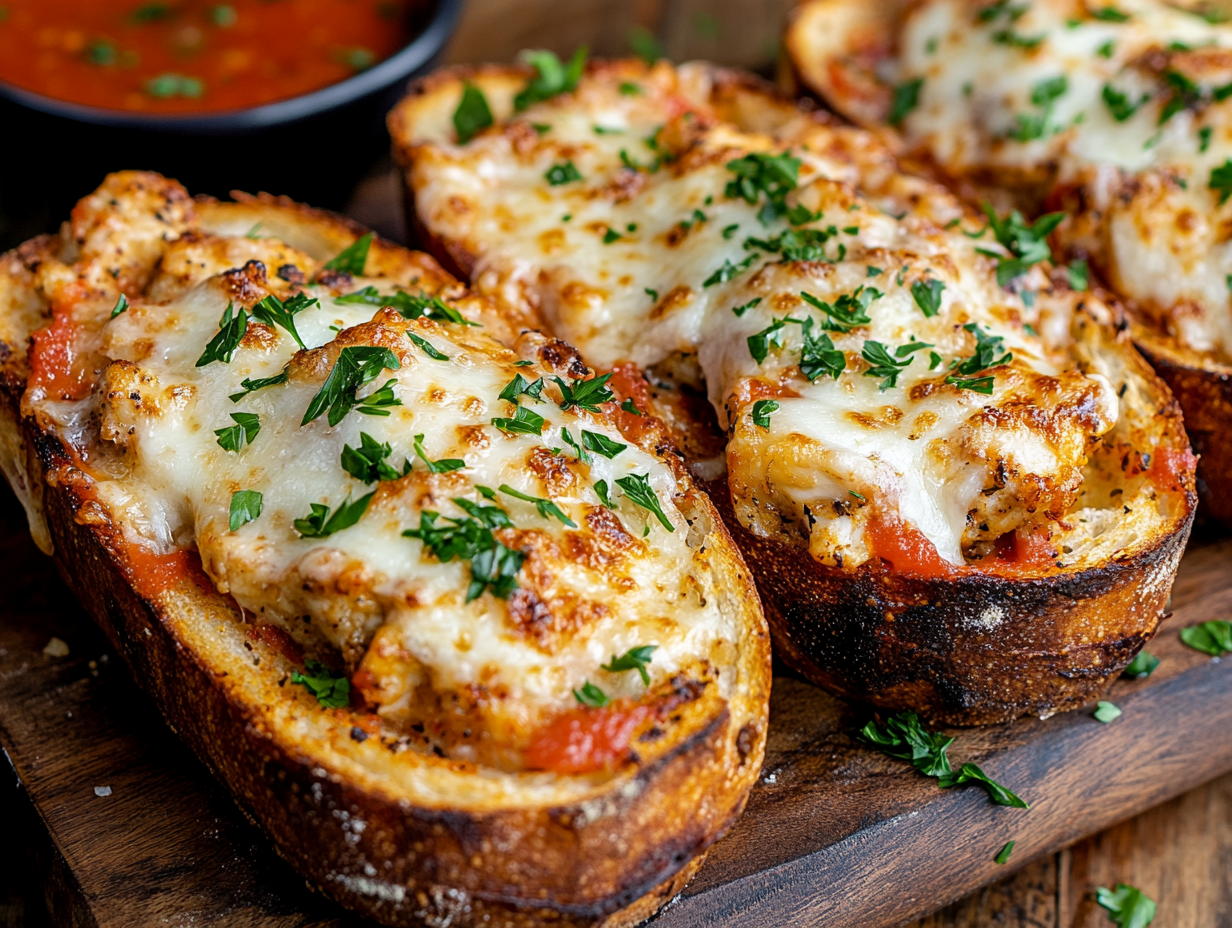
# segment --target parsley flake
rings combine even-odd
[[[583,429],[581,432],[583,445],[588,449],[609,459],[613,459],[629,446],[612,440],[601,434]]]
[[[232,426],[219,429],[214,431],[219,446],[230,452],[238,452],[246,444],[250,444],[261,429],[258,415],[241,412],[229,414],[236,424]]]
[[[364,483],[371,484],[383,480],[394,480],[410,472],[411,466],[409,461],[404,461],[403,471],[399,471],[385,460],[393,451],[388,443],[380,443],[366,432],[360,432],[360,447],[356,449],[346,443],[341,454],[340,464],[347,473]]]
[[[538,435],[542,433],[545,422],[544,418],[528,408],[518,405],[513,418],[497,417],[492,419],[491,423],[501,430],[509,434],[521,433]]]
[[[1008,863],[1016,842],[1011,840],[1003,846],[994,858],[994,862],[1000,865]]]
[[[349,704],[349,681],[342,675],[334,675],[325,665],[313,660],[308,660],[305,664],[306,676],[297,669],[292,670],[291,683],[303,686],[314,695],[321,706],[328,708],[343,708]]]
[[[574,407],[595,413],[600,412],[599,404],[613,400],[613,396],[610,389],[606,386],[612,375],[610,372],[601,376],[583,380],[575,380],[571,385],[566,383],[559,377],[553,377],[562,394],[560,409],[567,410]]]
[[[649,685],[650,678],[646,668],[652,660],[652,655],[659,645],[644,645],[629,649],[626,653],[620,656],[613,654],[608,664],[600,665],[602,669],[610,673],[618,673],[636,670],[641,678],[644,685]]]
[[[581,689],[572,691],[577,702],[588,708],[601,708],[609,704],[609,700],[604,691],[590,681],[585,681]]]
[[[953,362],[953,373],[946,377],[945,382],[959,387],[986,395],[992,395],[994,380],[993,376],[984,374],[985,371],[1010,363],[1013,359],[1012,353],[1007,352],[997,357],[1002,348],[1003,337],[987,334],[975,323],[968,323],[962,327],[977,338],[976,352],[970,357],[958,362]]]
[[[536,72],[514,98],[514,112],[522,112],[535,103],[545,101],[563,93],[575,90],[584,69],[588,49],[584,46],[578,49],[566,65],[552,52],[544,50],[523,52],[522,57]]]
[[[914,301],[926,318],[932,318],[938,314],[941,306],[941,295],[946,286],[944,282],[928,277],[912,283],[910,288]]]
[[[363,276],[370,247],[375,234],[370,232],[357,239],[349,246],[324,265],[325,269],[349,274],[355,276]]]
[[[453,115],[453,120],[458,144],[466,144],[478,133],[494,124],[493,116],[484,92],[469,81],[464,81],[461,99]]]
[[[129,309],[130,305],[125,296],[126,295],[121,294],[117,302],[110,313],[109,319],[114,319]]]
[[[204,366],[215,361],[230,363],[247,330],[248,320],[247,312],[241,308],[237,314],[233,315],[233,304],[229,302],[219,322],[219,331],[208,343],[203,353],[196,363],[196,367]]]
[[[1232,194],[1232,158],[1226,159],[1224,164],[1211,170],[1209,182],[1209,188],[1219,192],[1219,205],[1224,204]]]
[[[669,532],[674,532],[674,526],[667,518],[662,509],[654,489],[650,486],[648,474],[633,474],[617,479],[615,482],[624,492],[628,498],[638,506],[652,513]]]
[[[801,160],[786,153],[776,155],[762,152],[755,152],[727,162],[725,168],[736,176],[726,184],[725,196],[731,199],[739,198],[752,205],[757,205],[764,195],[765,201],[757,216],[763,225],[768,225],[775,219],[787,212],[786,195],[796,188]]]
[[[350,496],[331,514],[328,506],[317,503],[310,504],[310,516],[295,519],[293,523],[295,529],[303,538],[322,538],[355,525],[363,515],[376,492],[373,491],[351,502]]]
[[[1118,883],[1113,891],[1100,886],[1096,891],[1096,902],[1107,911],[1111,920],[1120,928],[1146,928],[1154,919],[1156,912],[1156,904],[1139,889],[1128,884]]]
[[[1142,105],[1149,101],[1150,95],[1145,93],[1136,101],[1131,101],[1127,94],[1114,88],[1109,84],[1104,84],[1102,91],[1102,97],[1112,117],[1118,122],[1125,122],[1135,114]]]
[[[552,187],[583,180],[582,176],[572,161],[572,160],[554,164],[543,176]]]
[[[1225,620],[1213,620],[1182,629],[1179,634],[1182,642],[1189,647],[1216,657],[1232,651],[1232,622]]]
[[[910,356],[900,358],[894,357],[880,341],[868,340],[863,344],[862,357],[869,363],[870,368],[864,372],[864,376],[884,378],[879,386],[879,393],[889,388],[897,387],[897,379],[899,374],[910,365],[912,360]]]
[[[315,305],[319,305],[318,300],[299,292],[284,302],[271,293],[253,306],[251,311],[252,317],[273,328],[280,327],[287,331],[302,349],[306,347],[296,328],[295,315]]]
[[[762,302],[762,297],[755,297],[747,302],[737,306],[732,307],[732,312],[738,317],[742,317],[747,310],[755,307]]]
[[[494,537],[493,530],[513,527],[506,512],[497,506],[480,505],[465,499],[455,498],[454,502],[469,515],[461,518],[444,517],[444,523],[438,524],[439,513],[427,510],[420,513],[420,528],[405,530],[402,536],[421,540],[426,551],[442,563],[456,559],[470,561],[471,575],[466,601],[471,602],[489,588],[496,597],[506,599],[517,586],[516,577],[525,559],[525,554],[506,547]]]
[[[246,490],[233,492],[230,503],[229,524],[230,531],[234,532],[246,523],[254,521],[261,515],[263,504],[263,495],[260,491]]]
[[[1160,659],[1145,650],[1138,653],[1122,672],[1122,676],[1133,679],[1140,679],[1149,677],[1160,664]]]
[[[866,311],[871,303],[883,296],[882,292],[875,288],[861,285],[853,293],[841,295],[831,304],[821,300],[808,292],[801,292],[800,296],[805,302],[824,313],[827,317],[822,323],[822,328],[830,331],[847,332],[860,326],[869,324],[871,320]]]
[[[554,518],[570,528],[577,528],[576,523],[552,500],[523,493],[503,483],[499,488],[500,492],[520,500],[533,503],[539,515],[545,519]]]
[[[759,400],[754,403],[751,414],[751,419],[756,426],[768,430],[770,426],[770,418],[771,414],[778,410],[780,404],[774,400]]]
[[[451,359],[424,338],[407,330],[406,334],[408,339],[429,357],[435,360],[448,362]]]
[[[841,375],[846,366],[846,355],[840,350],[836,349],[829,335],[823,332],[812,333],[813,318],[809,317],[802,324],[803,343],[799,365],[800,370],[810,382],[814,382],[825,373],[836,379]]]
[[[373,395],[361,400],[354,395],[359,387],[372,381],[385,369],[396,370],[400,368],[400,361],[390,349],[376,346],[348,346],[343,348],[324,383],[307,408],[301,421],[301,426],[309,423],[328,410],[328,424],[335,427],[352,409],[362,406],[361,412],[378,415],[390,415],[387,410],[382,411],[380,407],[402,405],[393,395],[392,386],[395,381],[391,379]]]
[[[542,401],[541,393],[545,384],[543,378],[530,382],[519,373],[500,391],[499,398],[517,404],[519,396],[525,395],[536,401]]]
[[[242,391],[229,395],[229,399],[234,403],[245,397],[250,393],[265,387],[287,383],[288,378],[288,372],[285,367],[279,374],[266,378],[260,378],[256,379],[246,378],[241,382]]]
[[[1108,701],[1100,700],[1093,715],[1096,720],[1104,724],[1108,724],[1122,715],[1122,710],[1114,704]]]
[[[903,121],[918,105],[920,92],[924,82],[924,77],[909,80],[894,87],[892,103],[887,118],[888,123],[893,126],[899,126]]]
[[[992,254],[999,259],[996,272],[998,284],[1005,287],[1035,264],[1052,258],[1047,238],[1066,217],[1064,212],[1054,212],[1041,216],[1032,223],[1027,223],[1017,210],[1013,210],[1004,218],[999,218],[991,205],[985,204],[983,208],[997,241],[1010,252],[1013,257],[1008,259]]]
[[[748,270],[756,259],[756,255],[751,255],[737,264],[733,264],[729,259],[725,259],[723,265],[709,276],[703,283],[704,288],[729,281],[740,274]]]

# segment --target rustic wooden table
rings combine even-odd
[[[1093,900],[1094,887],[1122,882],[1135,884],[1159,903],[1155,924],[1164,928],[1202,928],[1232,925],[1232,774],[1222,777],[1023,869],[916,923],[911,928],[972,928],[995,925],[1011,928],[1092,928],[1111,924]],[[677,60],[701,57],[771,72],[778,38],[790,0],[573,0],[472,0],[446,59],[450,61],[509,60],[522,47],[548,47],[565,54],[581,43],[601,55],[626,54],[631,29],[642,27],[658,37],[669,56]],[[43,905],[41,885],[54,865],[27,837],[42,827],[8,771],[0,771],[0,928],[27,928],[84,923],[77,913],[57,911],[54,920]],[[360,186],[347,212],[392,238],[403,238],[396,177],[387,168],[375,170]],[[939,840],[935,854],[947,855],[945,843]]]

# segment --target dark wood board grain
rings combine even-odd
[[[1232,768],[1232,660],[1217,662],[1179,644],[1178,627],[1232,614],[1232,539],[1206,538],[1186,555],[1174,596],[1174,615],[1150,648],[1164,661],[1149,681],[1118,682],[1112,698],[1125,714],[1105,727],[1083,712],[978,730],[955,731],[954,761],[973,760],[1033,803],[1030,811],[993,807],[978,789],[942,791],[904,765],[859,746],[849,736],[866,715],[790,675],[776,677],[766,766],[744,817],[714,849],[692,886],[656,919],[656,926],[834,925],[888,926],[925,914],[979,887]],[[20,511],[6,489],[0,507],[0,559],[8,581],[0,615],[0,741],[24,788],[29,818],[41,824],[44,845],[36,849],[56,924],[102,928],[215,925],[267,928],[361,924],[303,884],[171,733],[26,534]],[[1018,841],[1011,869],[993,863],[995,852],[1009,839]],[[54,635],[70,644],[68,657],[50,658],[41,650]],[[95,786],[110,786],[111,796],[95,796]]]

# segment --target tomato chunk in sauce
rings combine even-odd
[[[654,712],[651,706],[616,703],[602,708],[576,708],[557,716],[536,732],[524,755],[526,767],[568,774],[592,772],[619,764],[627,759],[633,734]]]
[[[393,54],[410,40],[412,14],[425,5],[419,0],[229,0],[221,3],[198,0],[6,0],[0,7],[0,81],[62,101],[115,110],[183,113],[239,109],[301,95],[344,80]]]

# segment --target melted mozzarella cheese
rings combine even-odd
[[[1061,229],[1061,237],[1089,251],[1119,290],[1162,318],[1185,345],[1201,351],[1232,352],[1232,313],[1227,278],[1232,271],[1232,251],[1222,230],[1232,213],[1217,173],[1232,156],[1232,107],[1223,88],[1232,87],[1232,28],[1153,0],[1127,0],[1106,7],[1123,17],[1098,18],[1065,0],[983,7],[953,0],[931,0],[914,6],[903,23],[898,57],[887,65],[885,76],[895,85],[922,78],[919,101],[901,125],[910,147],[928,152],[950,175],[998,173],[1012,189],[1023,182],[1081,188],[1074,221]]]
[[[740,630],[714,594],[716,577],[677,501],[683,487],[669,463],[624,439],[607,413],[562,408],[562,396],[536,346],[553,344],[535,334],[523,337],[516,354],[475,328],[432,319],[404,320],[393,310],[341,299],[322,285],[302,288],[316,303],[294,317],[305,351],[287,333],[252,320],[230,362],[197,363],[227,308],[234,307],[235,273],[201,271],[194,282],[180,279],[173,298],[160,303],[134,298],[125,313],[96,322],[98,351],[108,361],[101,390],[69,411],[68,404],[42,400],[41,411],[66,425],[98,421],[95,490],[131,543],[160,552],[195,545],[208,575],[247,612],[291,628],[304,620],[371,679],[357,685],[394,721],[420,721],[433,707],[393,698],[421,683],[445,706],[454,694],[497,693],[500,698],[476,709],[494,727],[530,726],[576,702],[571,692],[594,680],[612,697],[640,697],[646,690],[637,673],[601,671],[600,665],[636,646],[657,644],[648,669],[654,687],[678,672],[706,680],[728,665]],[[508,599],[487,593],[466,599],[473,572],[469,560],[440,561],[421,539],[403,536],[430,510],[445,520],[468,518],[458,501],[502,508],[514,525],[495,535],[526,558]],[[399,403],[374,416],[353,410],[332,426],[325,415],[300,423],[345,345],[389,346],[400,363],[356,391],[361,399],[389,383]],[[517,375],[547,381],[539,399],[521,395],[520,403],[543,418],[542,434],[506,433],[491,420],[515,415],[516,406],[499,395]],[[342,467],[344,447],[360,448],[364,433],[390,449],[386,460],[401,476],[368,484]],[[324,537],[306,537],[296,525],[318,504],[332,511],[373,491],[375,495],[356,524]],[[238,453],[222,448],[215,431],[235,425],[232,413],[256,414],[261,428]],[[645,477],[673,531],[616,485],[627,477]],[[232,531],[232,499],[239,490],[261,494],[260,515]],[[417,454],[416,435],[428,460],[462,459],[466,467],[434,474]],[[573,450],[586,432],[607,440],[610,456]],[[504,487],[553,503],[572,526],[505,491]],[[288,380],[244,394],[243,380],[275,377],[285,371]],[[360,278],[352,286],[390,290],[388,280]],[[728,697],[736,681],[724,672],[715,682]],[[410,339],[412,334],[449,358],[440,361]],[[596,485],[603,483],[614,508],[605,507]]]
[[[696,351],[720,422],[732,430],[726,456],[737,517],[753,531],[801,538],[822,562],[855,567],[871,556],[864,530],[872,511],[892,513],[918,528],[949,563],[963,564],[965,547],[1027,525],[1059,519],[1077,496],[1088,449],[1117,419],[1117,399],[1104,377],[1082,373],[1064,351],[1075,296],[1056,291],[1038,268],[1022,282],[1031,300],[997,286],[994,270],[1001,246],[960,223],[961,209],[934,189],[893,177],[867,141],[818,125],[789,141],[735,130],[694,102],[686,115],[670,70],[659,67],[643,82],[640,96],[622,96],[612,75],[584,79],[578,91],[528,109],[523,119],[550,129],[533,136],[519,117],[463,146],[418,138],[411,176],[421,216],[432,232],[474,256],[477,285],[517,305],[534,304],[595,363],[608,366],[623,358],[650,365],[681,351]],[[763,198],[752,204],[729,190],[732,161],[751,153],[782,154],[786,149],[800,161],[798,186],[788,201],[815,214],[797,227],[782,218],[762,222]],[[991,396],[945,383],[947,374],[977,348],[972,322],[1014,360],[994,373]],[[844,373],[807,380],[800,367],[805,321],[845,354]],[[802,293],[832,305],[863,287],[876,288],[866,322],[840,332]],[[894,386],[868,374],[872,342],[910,359]],[[804,234],[825,240],[813,260],[779,262],[785,236]],[[936,314],[928,315],[913,291],[932,280],[944,284]],[[762,362],[754,358],[748,340],[777,322],[783,323]],[[754,401],[769,396],[779,404],[766,426],[751,424]],[[568,161],[582,179],[553,184],[552,167]]]

